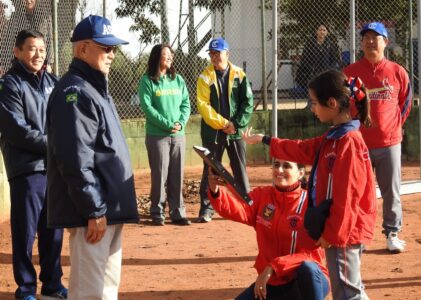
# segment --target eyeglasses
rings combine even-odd
[[[115,52],[117,48],[116,46],[103,46],[98,44],[94,44],[97,46],[103,49],[104,49],[105,53]]]
[[[89,43],[88,41],[88,43],[96,46],[103,49],[105,53],[109,54],[111,52],[115,52],[117,48],[117,46],[107,46],[96,43]]]

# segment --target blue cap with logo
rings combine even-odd
[[[364,25],[360,32],[361,35],[363,35],[368,31],[373,31],[380,35],[385,36],[383,37],[388,38],[388,33],[386,28],[383,23],[377,22],[372,22]]]
[[[112,30],[111,22],[106,18],[100,16],[94,15],[89,15],[76,25],[73,31],[73,34],[70,40],[71,42],[75,42],[83,40],[91,39],[96,42],[108,46],[113,46],[130,43],[118,38],[113,35]]]
[[[223,51],[227,51],[229,50],[229,46],[227,42],[222,38],[214,38],[216,39],[212,39],[209,45],[209,49],[206,51],[219,51],[217,52]]]

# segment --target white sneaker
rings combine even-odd
[[[399,253],[404,252],[406,244],[406,242],[402,240],[399,239],[398,236],[397,232],[391,232],[388,234],[387,241],[387,248],[391,253],[395,254]]]

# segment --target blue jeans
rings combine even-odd
[[[286,284],[278,286],[267,285],[267,295],[266,300],[288,300],[292,299],[311,300],[324,300],[329,291],[329,285],[325,276],[316,263],[309,261],[304,261],[298,269],[296,279]],[[236,297],[235,300],[255,300],[254,293],[254,288],[255,282],[253,284]]]

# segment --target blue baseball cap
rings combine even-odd
[[[360,32],[360,33],[362,36],[368,31],[373,31],[380,35],[385,36],[383,37],[388,38],[388,33],[386,28],[383,23],[377,22],[372,22],[364,25]]]
[[[215,38],[214,40],[213,38],[209,44],[209,49],[206,51],[211,51],[211,50],[220,52],[221,51],[227,51],[229,50],[229,46],[227,42],[222,38]]]
[[[106,18],[100,16],[94,15],[89,15],[77,24],[73,31],[70,41],[74,42],[91,39],[96,42],[108,46],[114,46],[124,44],[129,44],[129,42],[123,40],[118,38],[113,35],[112,30],[111,22]]]

